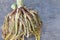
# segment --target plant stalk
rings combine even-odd
[[[23,0],[16,0],[17,4],[18,9],[19,8],[23,6]]]

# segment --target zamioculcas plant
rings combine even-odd
[[[41,19],[39,18],[38,13],[34,10],[26,8],[27,7],[23,5],[23,0],[16,0],[17,2],[17,3],[12,5],[11,8],[12,6],[13,11],[11,12],[6,16],[5,15],[5,19],[2,27],[2,36],[3,40],[24,40],[24,36],[25,37],[29,38],[31,35],[34,35],[36,39],[36,40],[40,40],[41,29],[42,23]]]

